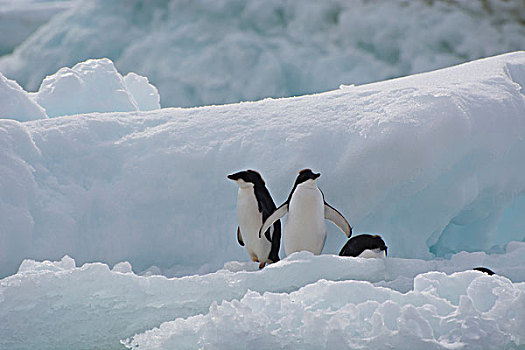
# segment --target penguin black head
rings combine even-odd
[[[385,252],[385,257],[387,254],[387,247],[385,243],[382,238],[378,235],[363,234],[361,235],[355,236],[349,239],[345,245],[344,245],[339,254],[341,256],[351,256],[355,257],[359,256],[362,252],[368,249],[373,250],[378,249]]]
[[[387,255],[387,247],[383,239],[378,235],[373,235],[372,238],[372,244],[375,244],[381,251],[385,251],[385,255]]]
[[[372,235],[368,238],[366,234],[363,234],[363,242],[365,246],[369,244],[369,248],[366,249],[378,249],[385,252],[385,257],[387,254],[387,247],[383,239],[378,235]]]
[[[244,182],[245,183],[251,183],[251,184],[259,186],[260,185],[264,186],[265,184],[264,180],[263,180],[261,175],[256,171],[252,170],[248,169],[250,170],[241,171],[233,174],[228,175],[227,178],[236,182],[240,185]]]
[[[299,170],[299,174],[296,179],[296,183],[295,184],[297,185],[304,182],[308,180],[314,180],[318,178],[321,174],[319,173],[315,173],[310,169],[304,169],[300,171]]]

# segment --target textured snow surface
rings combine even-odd
[[[35,91],[44,77],[65,66],[69,67],[91,58],[108,57],[114,61],[119,71],[126,73],[132,71],[147,77],[159,88],[163,106],[189,106],[218,104],[271,97],[292,96],[334,89],[341,84],[359,84],[436,69],[478,58],[506,52],[525,49],[525,5],[523,1],[489,0],[456,1],[442,0],[423,1],[313,0],[153,0],[137,0],[121,1],[91,0],[79,2],[43,26],[10,55],[0,59],[0,72],[17,81],[28,91]]]
[[[228,262],[223,269],[211,274],[169,279],[163,276],[140,276],[133,273],[131,265],[124,261],[110,269],[106,264],[96,263],[76,267],[74,260],[66,256],[56,262],[25,260],[16,274],[0,280],[0,349],[118,349],[122,339],[142,349],[244,349],[256,343],[261,347],[344,349],[349,347],[383,348],[388,345],[397,348],[434,348],[501,349],[503,345],[523,345],[525,341],[525,242],[510,242],[504,254],[460,253],[447,260],[427,261],[401,258],[371,259],[340,257],[333,255],[314,256],[307,252],[297,253],[260,271],[255,263]],[[480,265],[492,268],[498,275],[491,276],[470,269]]]
[[[195,272],[203,273],[216,270],[227,261],[248,259],[246,251],[236,242],[236,186],[225,176],[237,170],[252,168],[261,172],[276,203],[286,200],[298,170],[307,167],[320,172],[319,184],[327,201],[345,215],[356,233],[381,233],[393,257],[430,258],[462,251],[500,252],[508,241],[524,241],[525,211],[525,53],[519,52],[477,61],[439,71],[358,87],[346,86],[332,92],[301,97],[189,109],[164,109],[148,112],[93,114],[45,119],[21,123],[0,119],[0,152],[2,171],[0,179],[0,276],[12,275],[24,258],[59,259],[67,253],[80,263],[100,261],[110,264],[128,260],[138,272],[150,268],[174,276]],[[328,222],[328,237],[323,253],[338,253],[346,237]]]

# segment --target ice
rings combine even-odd
[[[0,118],[7,119],[12,119],[20,121],[24,121],[47,118],[45,110],[31,99],[28,93],[23,90],[18,84],[18,83],[5,77],[0,72]]]
[[[296,1],[278,0],[259,1],[217,0],[212,2],[203,0],[189,2],[185,0],[157,1],[136,0],[132,2],[122,1],[91,0],[77,2],[70,10],[55,17],[22,43],[13,54],[0,59],[0,73],[18,81],[27,91],[35,91],[44,77],[65,66],[69,67],[93,57],[107,57],[114,61],[119,71],[126,73],[132,71],[147,77],[159,89],[163,106],[191,106],[217,104],[273,97],[292,96],[335,89],[341,84],[361,84],[441,68],[482,57],[524,49],[525,25],[525,6],[522,1],[491,0],[453,1],[417,1],[395,0],[378,3],[365,0]]]
[[[135,275],[129,262],[121,262],[111,269],[106,264],[92,263],[77,267],[75,261],[67,255],[58,261],[44,261],[24,260],[16,274],[0,280],[0,349],[84,349],[88,348],[121,349],[120,341],[146,349],[245,348],[257,345],[262,348],[328,348],[333,349],[353,347],[380,348],[420,348],[426,345],[438,349],[463,348],[497,349],[514,344],[521,347],[525,341],[525,315],[522,311],[525,305],[525,242],[512,242],[504,254],[485,254],[482,259],[477,253],[462,253],[460,258],[427,261],[398,258],[374,259],[353,258],[326,254],[316,256],[307,252],[296,253],[259,271],[249,263],[232,261],[215,273],[174,278],[155,275],[145,276]],[[490,276],[471,269],[480,264],[492,268],[498,275]],[[518,278],[508,277],[507,272],[519,268]],[[402,278],[407,282],[403,285],[398,283]]]
[[[158,91],[146,78],[131,72],[124,77],[116,70],[111,60],[105,59],[91,59],[77,64],[71,68],[62,68],[54,74],[46,77],[41,84],[38,92],[30,94],[25,91],[14,81],[7,79],[0,72],[0,118],[24,121],[75,114],[98,112],[126,112],[142,110],[152,110],[160,108]]]
[[[155,109],[160,109],[160,97],[156,88],[156,87],[149,83],[148,77],[143,77],[135,73],[130,72],[123,78],[126,89],[130,92],[137,104],[138,109],[142,111],[154,110]]]
[[[380,234],[389,248],[389,256],[424,259],[449,256],[460,251],[502,252],[508,241],[524,241],[525,173],[525,101],[523,91],[525,53],[517,52],[428,73],[362,86],[347,86],[322,94],[219,106],[124,113],[97,113],[24,122],[0,120],[2,161],[0,241],[5,242],[0,248],[0,276],[12,275],[23,258],[58,259],[67,254],[81,264],[98,261],[111,265],[128,260],[138,274],[154,266],[162,273],[172,276],[215,271],[229,261],[247,261],[246,251],[236,241],[236,187],[225,176],[239,170],[252,168],[260,171],[277,206],[287,199],[298,170],[308,167],[322,174],[318,181],[327,201],[341,212],[353,227],[355,235],[362,233]],[[338,253],[347,239],[331,223],[327,223],[328,235],[323,253]]]
[[[156,109],[160,108],[158,92],[155,87],[149,83],[147,78],[131,73],[124,77],[118,73],[110,59],[92,59],[77,64],[71,68],[62,68],[53,75],[45,77],[34,99],[45,108],[48,116],[52,117],[84,113],[99,112],[124,112]]]
[[[16,46],[22,42],[39,27],[50,20],[54,16],[59,13],[70,8],[73,1],[65,0],[0,0],[0,33],[3,33],[0,37],[0,55],[4,55],[12,52]]]
[[[194,349],[202,346],[213,349],[240,349],[252,347],[290,349],[381,349],[386,348],[423,349],[499,349],[522,343],[525,334],[522,330],[524,318],[513,311],[525,307],[525,284],[513,284],[506,278],[481,276],[473,272],[463,272],[450,275],[439,275],[444,283],[457,279],[468,288],[456,288],[453,293],[458,296],[459,302],[451,303],[435,290],[431,291],[415,289],[408,293],[402,294],[393,290],[374,287],[371,283],[356,281],[334,282],[321,280],[291,293],[269,293],[247,292],[242,299],[211,304],[208,313],[164,323],[159,327],[136,336],[128,344],[129,348],[164,349]],[[485,310],[479,310],[470,293],[471,289],[499,291],[502,295],[498,305]],[[432,279],[436,273],[427,273],[417,277]]]
[[[33,236],[34,220],[31,209],[37,197],[37,185],[34,174],[35,170],[31,165],[41,155],[26,128],[19,122],[12,120],[0,120],[0,127],[0,247],[0,260],[1,270],[0,277],[15,271],[23,259],[31,255],[31,249]]]

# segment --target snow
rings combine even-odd
[[[101,59],[91,59],[77,64],[71,68],[64,67],[54,74],[46,77],[43,81],[37,93],[27,93],[14,81],[7,79],[0,72],[0,118],[23,121],[83,113],[102,112],[123,112],[160,109],[160,98],[156,87],[149,83],[149,79],[132,72],[123,77],[116,69],[112,61],[106,58]]]
[[[318,181],[327,201],[346,216],[355,233],[380,233],[393,257],[429,259],[463,251],[502,252],[508,241],[524,241],[525,180],[522,175],[525,169],[525,102],[523,92],[525,73],[525,52],[516,52],[424,74],[361,86],[346,86],[323,94],[220,106],[121,113],[96,113],[23,122],[0,120],[2,172],[0,179],[0,216],[0,276],[12,275],[24,258],[57,259],[69,253],[79,264],[96,261],[112,264],[128,260],[137,272],[158,271],[173,276],[214,271],[228,261],[248,259],[245,250],[236,243],[236,187],[225,176],[238,170],[252,168],[260,171],[277,205],[287,199],[298,170],[308,167],[322,174]],[[337,254],[345,242],[345,236],[332,225],[327,223],[328,237],[323,252]]]
[[[314,349],[521,349],[525,347],[525,54],[522,50],[427,73],[360,86],[350,85],[415,73],[524,47],[525,2],[499,0],[409,2],[396,0],[379,4],[365,0],[341,1],[238,0],[102,1],[0,0],[0,55],[10,51],[24,41],[12,54],[0,59],[0,349],[243,349],[247,348]],[[330,223],[327,241],[321,256],[299,251],[286,257],[281,248],[281,261],[259,270],[236,240],[236,187],[225,175],[249,168],[260,171],[277,205],[286,200],[298,170],[308,167],[322,174],[318,181],[326,200],[344,214],[357,234],[380,234],[389,248],[387,258],[367,259],[336,256],[347,238]],[[159,89],[165,106],[192,106],[295,95],[305,96],[193,108],[160,108]],[[493,277],[472,269],[481,266],[494,270]],[[333,90],[312,96],[304,93]]]
[[[125,87],[133,97],[136,103],[139,110],[144,111],[160,109],[160,97],[158,91],[154,85],[150,84],[148,78],[144,77],[132,72],[123,77]]]
[[[13,119],[20,121],[25,121],[44,118],[47,118],[45,110],[31,99],[28,93],[23,90],[17,82],[6,78],[0,72],[0,118]]]
[[[146,78],[130,72],[125,78],[118,73],[111,60],[107,59],[93,59],[77,64],[71,68],[62,68],[53,75],[45,77],[36,95],[35,100],[46,109],[47,113],[50,117],[95,112],[127,112],[131,111],[159,109],[159,97],[156,88],[149,83]]]
[[[163,106],[191,106],[217,104],[273,97],[292,96],[335,89],[341,84],[359,84],[431,70],[501,53],[525,49],[525,4],[521,1],[490,0],[454,1],[415,1],[397,0],[378,3],[365,0],[293,1],[287,0],[251,1],[225,0],[116,1],[93,0],[77,2],[67,11],[53,18],[19,46],[14,53],[0,59],[0,72],[17,81],[28,91],[35,91],[46,75],[95,57],[109,57],[121,73],[132,71],[147,77],[159,89]]]
[[[428,261],[397,258],[375,259],[352,258],[326,254],[317,256],[307,252],[296,253],[258,272],[256,263],[231,262],[215,273],[174,278],[159,276],[142,276],[134,274],[129,263],[123,261],[112,268],[102,263],[90,263],[77,268],[75,261],[66,255],[59,261],[44,261],[24,260],[16,274],[0,280],[0,348],[33,349],[82,349],[89,348],[120,349],[120,342],[146,349],[193,349],[203,347],[213,349],[240,349],[257,345],[261,347],[334,349],[360,347],[375,349],[389,347],[451,349],[455,348],[492,349],[524,344],[525,307],[525,242],[511,242],[504,254],[460,253],[447,260]],[[497,275],[491,276],[470,269],[481,264],[496,271]]]

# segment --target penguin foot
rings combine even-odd
[[[259,265],[259,269],[260,269],[264,268],[266,263],[265,262],[261,262]]]

